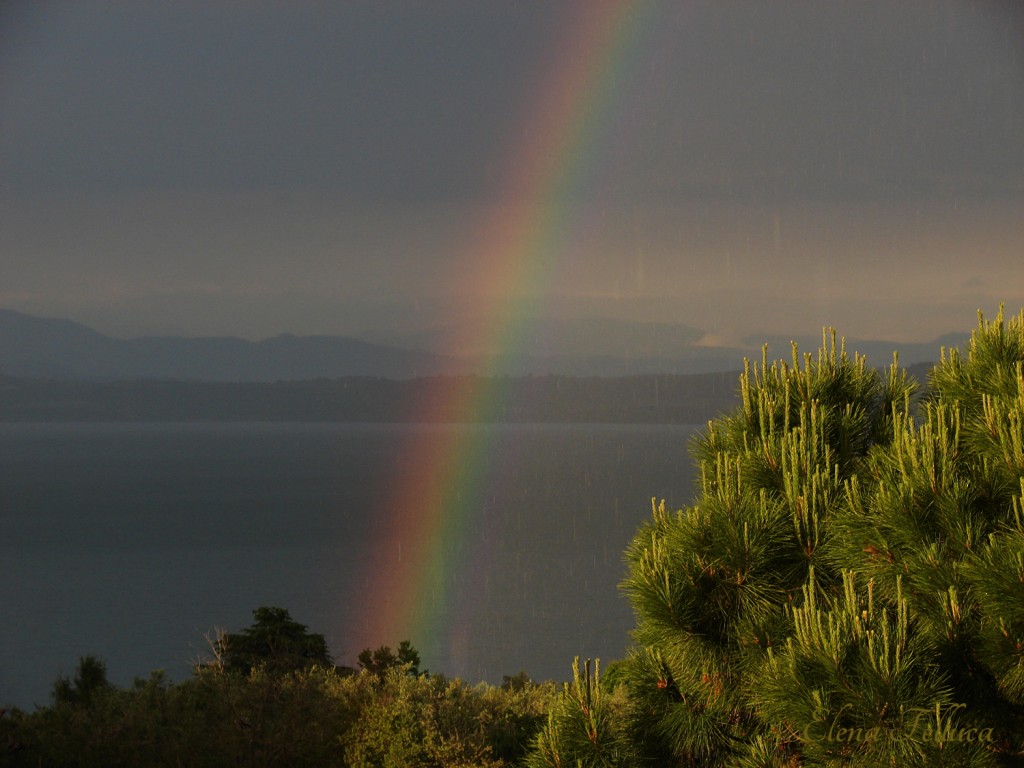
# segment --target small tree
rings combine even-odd
[[[261,607],[253,610],[254,624],[238,633],[219,633],[214,642],[214,654],[225,670],[249,674],[254,668],[262,666],[270,673],[284,673],[309,668],[314,666],[329,667],[333,665],[323,634],[308,633],[306,626],[293,620],[286,609],[278,607]]]
[[[626,740],[613,696],[600,684],[599,661],[593,665],[593,672],[589,658],[582,666],[578,657],[573,662],[573,682],[564,684],[562,693],[551,707],[546,725],[541,728],[534,741],[534,748],[526,762],[527,768],[545,768],[549,766],[600,766],[604,768],[628,768],[633,765],[633,753]]]
[[[91,655],[80,657],[74,678],[70,679],[62,675],[56,681],[53,688],[52,695],[55,704],[88,704],[96,697],[114,689],[107,678],[106,664],[98,657]]]
[[[382,679],[389,669],[406,667],[408,674],[414,677],[420,674],[419,666],[421,662],[419,653],[412,645],[409,640],[402,640],[395,654],[389,646],[382,646],[374,650],[367,648],[359,653],[358,662],[360,667]]]
[[[525,671],[522,670],[514,675],[503,675],[501,687],[502,690],[515,692],[524,690],[534,683]]]

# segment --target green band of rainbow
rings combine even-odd
[[[574,196],[598,164],[597,152],[612,123],[610,115],[629,75],[629,66],[653,4],[647,2],[594,0],[581,5],[564,34],[559,36],[558,67],[549,73],[521,133],[521,140],[510,155],[509,172],[498,202],[470,238],[463,256],[475,287],[461,308],[469,322],[455,324],[465,330],[450,342],[450,351],[497,349],[510,356],[527,349],[531,320],[544,307],[545,289],[556,281],[561,257],[573,241],[579,208]],[[396,458],[394,488],[376,511],[380,529],[360,613],[359,646],[374,646],[411,639],[416,646],[442,640],[449,630],[439,624],[451,598],[453,576],[463,564],[463,537],[491,480],[494,449],[486,430],[464,430],[424,426]],[[493,411],[494,378],[439,378],[418,410],[424,421],[452,420],[475,421]]]

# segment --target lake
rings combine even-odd
[[[694,471],[686,448],[695,426],[610,425],[221,424],[0,424],[0,625],[0,705],[45,704],[56,675],[73,673],[78,657],[91,652],[106,661],[110,679],[121,686],[158,668],[180,681],[207,649],[205,637],[217,626],[236,631],[251,624],[254,607],[276,604],[326,638],[336,663],[353,665],[361,647],[411,640],[427,669],[471,681],[500,682],[503,675],[525,671],[535,680],[568,678],[574,655],[612,660],[624,654],[633,624],[631,609],[617,586],[624,574],[623,552],[637,527],[650,516],[651,498],[665,499],[674,509],[691,501]],[[398,458],[414,438],[453,435],[489,446],[483,474],[459,537],[460,566],[447,575],[451,600],[438,608],[438,632],[429,637],[365,637],[365,617],[356,616],[356,606],[375,585],[368,553],[381,549],[380,536],[402,535],[378,524],[380,505],[405,470]]]

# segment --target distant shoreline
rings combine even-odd
[[[249,422],[512,423],[700,423],[737,406],[738,370],[720,373],[615,377],[530,376],[512,377],[435,376],[404,380],[364,377],[266,383],[230,383],[156,380],[82,381],[0,378],[0,421],[11,423],[56,422]],[[435,394],[455,388],[473,386],[487,393],[487,407],[464,413]]]

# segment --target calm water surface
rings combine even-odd
[[[0,705],[46,704],[54,677],[72,672],[79,656],[92,652],[105,660],[112,680],[122,685],[159,667],[180,681],[206,649],[205,635],[218,625],[234,631],[250,624],[254,607],[278,604],[327,639],[336,662],[352,664],[366,643],[396,645],[403,637],[367,639],[355,607],[375,576],[369,556],[382,529],[373,519],[402,473],[402,450],[419,431],[461,430],[488,447],[487,474],[459,543],[459,565],[450,572],[450,599],[439,607],[438,637],[411,638],[429,669],[469,680],[498,681],[523,669],[535,679],[565,679],[574,655],[615,659],[623,654],[634,619],[617,586],[624,573],[622,553],[637,526],[649,517],[651,497],[664,498],[675,508],[691,501],[692,468],[686,447],[694,427],[635,425],[499,425],[260,424],[4,425],[0,429]]]

